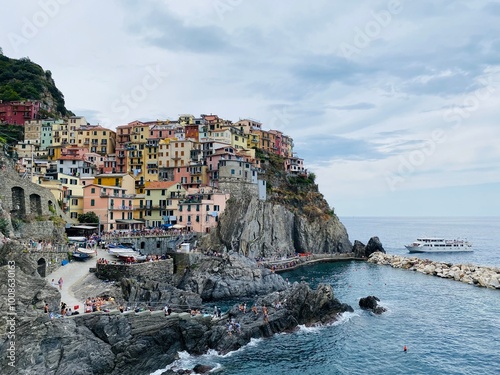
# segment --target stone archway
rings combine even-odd
[[[30,195],[30,213],[36,215],[36,216],[40,216],[43,214],[42,207],[41,199],[40,195],[34,193]]]
[[[44,258],[40,258],[37,262],[37,270],[38,274],[42,277],[46,277],[46,273],[47,265],[46,261]]]
[[[15,186],[17,187],[12,187],[11,191],[12,195],[12,215],[17,218],[24,218],[26,214],[25,197],[25,193],[23,188],[19,187]]]

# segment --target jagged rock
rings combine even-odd
[[[355,257],[360,258],[361,258],[365,257],[365,253],[366,245],[361,242],[355,239],[352,251],[353,252]]]
[[[368,257],[373,253],[377,252],[386,253],[380,241],[379,237],[375,236],[371,237],[365,249],[365,256]]]
[[[214,368],[211,366],[198,364],[193,368],[193,372],[196,374],[204,374],[209,372]]]
[[[234,202],[230,202],[221,216],[219,226],[201,241],[201,247],[220,250],[233,250],[252,258],[266,257],[267,258],[289,256],[297,252],[330,253],[340,252],[345,253],[351,252],[352,246],[349,240],[345,227],[336,216],[330,216],[312,219],[298,213],[294,213],[285,206],[267,201],[262,201],[254,197],[248,197]]]
[[[285,290],[287,287],[285,280],[280,276],[265,268],[259,268],[256,262],[236,253],[234,253],[223,258],[206,256],[208,257],[203,258],[186,272],[177,287],[181,289],[199,294],[203,300],[208,301],[220,299],[239,297],[252,297],[256,295]]]
[[[306,283],[295,283],[291,288],[257,299],[258,306],[267,305],[269,314],[267,322],[260,309],[257,316],[251,311],[234,316],[240,322],[242,331],[238,334],[228,335],[226,328],[226,319],[215,320],[210,317],[198,316],[193,318],[188,314],[173,314],[166,318],[161,311],[136,314],[132,312],[126,313],[93,313],[51,320],[44,313],[35,318],[26,317],[21,314],[16,328],[16,368],[7,365],[8,359],[4,355],[0,360],[3,375],[26,373],[82,374],[96,374],[125,375],[151,372],[172,363],[180,351],[186,351],[194,355],[200,355],[211,349],[224,353],[235,350],[248,343],[251,338],[268,337],[275,333],[292,330],[301,324],[311,325],[320,322],[332,321],[342,312],[351,308],[336,300],[330,285],[321,285],[315,290],[311,290]],[[3,334],[0,343],[0,350],[5,353],[10,341]],[[282,302],[282,307],[275,308],[272,303],[277,299]],[[33,288],[32,294],[39,292]]]
[[[381,300],[375,296],[368,296],[359,300],[359,305],[362,309],[369,310],[376,314],[380,314],[386,311],[387,310],[383,307],[378,305],[378,302]]]

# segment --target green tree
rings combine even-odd
[[[85,213],[78,216],[78,221],[81,223],[99,223],[99,219],[97,215],[92,211]]]

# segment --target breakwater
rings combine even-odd
[[[296,269],[302,266],[309,265],[317,263],[330,262],[353,260],[365,260],[367,259],[355,257],[354,253],[344,253],[322,254],[314,254],[310,254],[305,256],[297,256],[289,258],[269,260],[262,260],[258,261],[259,266],[262,266],[271,270],[277,273],[289,271]]]
[[[400,268],[418,272],[443,278],[451,279],[473,285],[495,289],[500,289],[500,268],[482,266],[467,264],[456,264],[443,262],[433,261],[416,257],[407,257],[396,255],[385,254],[380,252],[376,252],[369,257],[368,262],[383,265],[389,265],[394,268]]]

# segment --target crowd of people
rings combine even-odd
[[[99,311],[109,312],[110,311],[108,307],[109,304],[113,304],[115,300],[111,297],[89,297],[85,300],[84,305],[84,312],[87,313]]]

